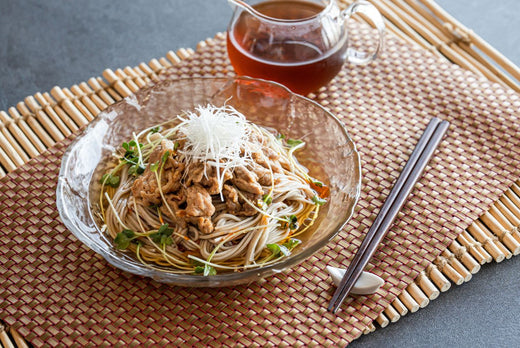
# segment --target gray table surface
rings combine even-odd
[[[0,0],[0,110],[4,110],[36,92],[48,91],[54,86],[68,87],[94,76],[99,76],[104,69],[131,66],[163,56],[170,50],[191,47],[220,31],[225,31],[231,12],[225,0],[114,0],[110,1],[94,0],[87,1],[53,0],[44,1],[28,0]],[[498,264],[494,263],[487,265],[467,283],[454,287],[424,308],[397,321],[353,342],[351,347],[447,347],[507,347],[520,346],[520,256]],[[499,0],[491,2],[480,0],[437,1],[456,18],[480,35],[515,63],[520,66],[520,0]]]

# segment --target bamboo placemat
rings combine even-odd
[[[214,329],[221,329],[219,337],[185,336],[194,333],[175,320],[177,332],[187,343],[215,341],[221,343],[345,343],[374,328],[373,318],[383,326],[409,311],[415,311],[450,286],[468,280],[481,264],[493,260],[499,261],[519,252],[518,224],[519,188],[509,179],[518,177],[515,150],[519,137],[516,129],[506,129],[511,122],[518,122],[518,96],[395,39],[388,41],[389,50],[381,63],[365,69],[344,70],[332,85],[312,97],[343,117],[367,161],[364,165],[364,194],[357,217],[350,223],[349,232],[360,231],[367,227],[373,217],[370,212],[377,209],[400,168],[397,162],[405,160],[427,115],[459,118],[456,130],[475,128],[460,137],[469,136],[474,129],[485,129],[484,139],[474,139],[477,146],[488,146],[484,158],[469,150],[468,161],[487,161],[478,172],[469,163],[465,173],[449,184],[457,183],[454,194],[468,192],[472,198],[467,203],[473,210],[460,206],[454,220],[443,222],[443,236],[438,240],[433,238],[417,249],[415,234],[402,238],[400,230],[432,223],[423,217],[428,210],[439,199],[431,194],[438,191],[430,183],[442,184],[446,178],[431,174],[431,170],[446,171],[433,165],[418,192],[411,200],[412,208],[404,211],[402,218],[373,266],[375,272],[387,260],[395,260],[382,273],[390,284],[374,298],[364,298],[350,305],[355,311],[346,310],[348,316],[332,320],[318,310],[315,303],[325,300],[330,285],[322,271],[326,262],[335,259],[348,261],[359,242],[360,235],[345,235],[336,247],[297,268],[296,274],[313,274],[317,276],[297,281],[291,276],[275,277],[270,296],[262,284],[245,290],[249,303],[241,314],[252,318],[234,321],[212,322],[203,311],[190,307],[189,319],[205,317]],[[201,44],[197,53],[184,49],[147,65],[103,73],[108,85],[100,77],[68,89],[55,88],[48,94],[39,94],[18,105],[18,110],[9,110],[11,117],[4,113],[2,134],[7,141],[7,158],[20,157],[10,170],[4,163],[5,171],[11,171],[28,159],[58,141],[59,145],[3,179],[6,197],[12,196],[18,188],[13,182],[31,182],[29,186],[17,193],[22,200],[5,200],[4,230],[14,229],[19,232],[39,226],[49,233],[54,228],[60,237],[58,241],[61,253],[54,253],[46,245],[44,259],[64,262],[63,250],[71,252],[67,262],[82,260],[89,265],[94,259],[94,268],[120,285],[134,280],[107,268],[105,263],[76,242],[53,217],[53,179],[64,144],[62,140],[94,117],[100,110],[161,76],[165,78],[204,75],[230,75],[231,71],[226,59],[222,34]],[[59,277],[65,269],[52,269],[35,259],[21,260],[25,244],[35,258],[35,249],[18,239],[7,272],[22,267],[26,273],[9,274],[17,284],[17,292],[11,287],[6,298],[9,302],[7,323],[19,327],[23,335],[37,346],[46,341],[56,344],[72,337],[89,342],[111,341],[110,333],[120,332],[117,315],[110,318],[114,323],[108,328],[97,326],[88,330],[86,323],[106,318],[93,316],[92,307],[66,307],[61,312],[46,305],[60,302],[50,295],[64,283],[55,280],[55,288],[42,289],[42,279],[30,278],[32,273],[45,277],[55,271]],[[396,147],[397,153],[383,158],[379,133],[384,132],[396,120],[402,124],[412,111],[417,114],[412,119],[417,123],[407,130],[417,131],[402,142],[390,137],[386,149]],[[173,338],[160,337],[165,328],[157,327],[142,332],[149,342],[167,342]],[[95,288],[99,278],[77,279],[87,283],[73,293],[86,300],[89,287]],[[220,307],[207,296],[223,296],[220,291],[203,293],[204,306]],[[466,180],[474,180],[494,189],[476,193]],[[311,293],[311,300],[303,295],[284,297],[277,287],[286,292],[297,290]],[[82,312],[82,319],[59,318],[63,311]],[[22,211],[22,217],[31,216],[29,222],[10,216],[17,209]],[[420,215],[413,207],[429,202]],[[422,260],[414,257],[420,249],[427,251]],[[114,300],[122,307],[133,298]],[[266,310],[274,310],[281,319],[275,320]],[[507,155],[502,152],[504,143],[512,147]],[[418,84],[430,79],[436,87]],[[35,188],[43,193],[36,199],[32,196]],[[301,305],[309,306],[317,312],[305,312]],[[154,291],[165,287],[147,283]],[[105,303],[113,313],[120,314],[115,307]],[[353,37],[360,41],[364,33],[359,32]],[[382,119],[372,119],[374,113],[380,113]],[[491,178],[484,173],[490,169],[495,176]],[[374,134],[360,139],[370,129]],[[21,310],[19,298],[27,302]],[[385,89],[386,79],[394,81]],[[502,133],[510,138],[494,138]],[[341,328],[333,326],[343,319]],[[288,300],[285,306],[275,301]],[[370,93],[365,95],[359,91],[368,89]],[[19,141],[9,142],[9,136],[13,137]],[[409,84],[411,75],[416,84]],[[232,290],[235,299],[241,296]],[[2,254],[2,264],[8,262]],[[410,92],[419,92],[411,98]],[[412,66],[404,67],[409,60]]]

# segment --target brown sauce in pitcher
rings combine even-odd
[[[346,39],[338,42],[332,48],[327,47],[323,35],[323,30],[319,28],[307,31],[304,35],[291,34],[295,37],[289,37],[291,29],[291,23],[284,24],[284,30],[288,31],[287,38],[279,34],[277,39],[270,34],[268,25],[259,25],[259,21],[245,11],[231,24],[227,37],[227,47],[230,60],[237,74],[277,81],[288,87],[296,93],[305,94],[314,91],[324,85],[338,73],[345,60]],[[321,4],[306,1],[290,0],[262,2],[253,6],[257,11],[272,18],[285,19],[306,19],[315,16],[325,8]]]

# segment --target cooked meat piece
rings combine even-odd
[[[200,183],[207,189],[210,195],[214,195],[219,194],[221,190],[218,179],[217,174],[217,169],[214,167],[209,167],[207,171],[207,177],[203,177]],[[232,174],[227,169],[223,174],[222,183],[232,179]]]
[[[249,193],[258,194],[263,194],[263,190],[260,184],[257,182],[258,178],[255,173],[249,170],[242,166],[236,167],[233,173],[233,179],[230,181],[235,185],[241,190]]]
[[[239,202],[241,206],[240,210],[236,212],[236,215],[243,216],[250,216],[254,215],[258,213],[257,210],[244,200],[243,199],[239,197]],[[261,195],[257,195],[249,193],[244,193],[245,198],[250,202],[254,204],[261,198]]]
[[[161,173],[161,189],[164,194],[177,191],[181,188],[181,179],[184,168],[184,164],[179,162],[172,157],[173,153],[174,143],[168,140],[163,140],[150,156],[150,163],[156,163],[161,160],[164,154],[169,150],[171,155],[167,157]],[[161,203],[161,196],[157,181],[156,173],[152,172],[149,165],[145,170],[144,173],[135,180],[132,186],[132,193],[136,199],[141,199],[144,205],[156,204],[157,205]]]
[[[209,217],[190,217],[187,219],[189,223],[194,224],[198,230],[199,231],[203,234],[207,234],[212,233],[214,229],[214,225]]]
[[[234,214],[238,216],[251,216],[257,214],[257,211],[243,199],[239,195],[236,189],[232,186],[225,184],[222,192],[224,197],[227,208],[231,214]],[[257,195],[249,193],[244,193],[244,195],[249,201],[254,203],[257,202],[261,195]]]
[[[197,183],[200,183],[204,176],[204,164],[200,162],[192,164],[190,164],[186,171],[187,173],[185,180],[184,178],[184,183],[186,186],[190,186]]]
[[[217,175],[217,171],[215,167],[208,165],[205,169],[203,163],[199,163],[192,165],[188,168],[187,175],[184,181],[184,185],[188,186],[199,183],[207,189],[210,195],[215,195],[220,193],[220,188]],[[232,174],[226,170],[223,175],[223,182],[232,179]]]
[[[275,161],[280,159],[280,157],[278,153],[272,149],[268,147],[263,149],[264,153],[270,160]]]
[[[238,198],[239,198],[237,190],[232,186],[230,185],[224,184],[223,189],[223,191],[222,191],[226,202],[238,203]]]
[[[253,171],[255,173],[258,178],[258,183],[263,186],[270,186],[272,183],[272,177],[271,172],[267,169],[259,165],[255,165]]]
[[[220,189],[218,179],[216,176],[210,176],[212,177],[204,178],[202,179],[201,183],[206,189],[210,195],[215,195],[220,193]]]
[[[253,160],[257,163],[261,165],[266,168],[268,168],[267,161],[268,159],[263,153],[259,152],[253,152],[251,155]]]
[[[136,200],[141,200],[144,205],[160,204],[161,200],[160,193],[158,189],[158,184],[156,179],[155,174],[148,170],[146,170],[143,174],[135,180],[131,187],[132,193]]]
[[[240,205],[238,202],[238,193],[234,187],[229,185],[225,184],[222,191],[226,205],[229,211],[232,212],[240,210]]]
[[[181,180],[183,173],[185,165],[172,158],[168,158],[161,173],[161,188],[164,193],[174,192],[179,190],[181,187]]]
[[[185,190],[180,190],[180,191],[172,193],[165,194],[165,200],[168,205],[179,206],[186,202],[186,194]]]
[[[189,186],[186,190],[187,202],[187,206],[185,211],[187,216],[198,217],[211,217],[215,211],[215,207],[213,206],[211,197],[207,190],[199,184],[192,185],[194,186]]]
[[[271,149],[267,148],[263,150],[267,153],[266,154],[259,152],[252,153],[252,157],[255,162],[263,167],[267,169],[271,168],[274,173],[282,173],[282,168],[277,160],[279,155]]]
[[[282,167],[287,170],[290,170],[290,164],[287,159],[286,157],[282,157],[275,151],[270,148],[266,148],[265,147],[264,152],[271,161],[271,163],[276,163],[275,167],[278,167],[279,164]]]
[[[160,209],[162,214],[169,217],[173,220],[180,226],[184,228],[187,226],[186,221],[179,216],[179,212],[184,210],[180,206],[186,203],[185,190],[180,191],[175,193],[170,193],[165,195],[166,204],[161,204]]]

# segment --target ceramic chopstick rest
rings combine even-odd
[[[367,295],[372,294],[378,290],[384,283],[384,280],[380,277],[374,274],[367,272],[363,271],[362,275],[359,278],[351,291],[352,294],[363,295]],[[330,266],[326,266],[327,270],[336,286],[339,285],[346,271],[345,269],[338,268]]]

